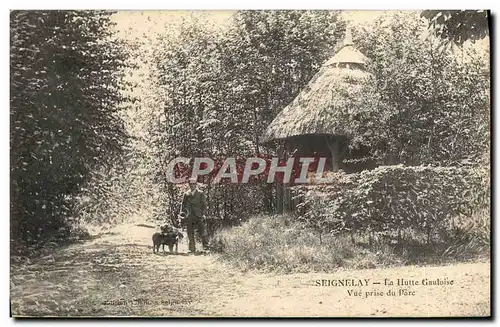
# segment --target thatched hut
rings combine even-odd
[[[263,137],[265,144],[274,141],[284,141],[288,152],[295,152],[303,156],[315,155],[329,158],[328,167],[331,171],[335,171],[341,168],[345,169],[342,163],[348,141],[351,136],[352,124],[356,124],[356,115],[361,115],[376,92],[373,88],[373,77],[366,69],[368,58],[354,47],[349,27],[347,28],[344,41],[334,56],[324,63],[320,69],[307,85],[292,102],[279,113],[267,128]]]

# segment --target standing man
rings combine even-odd
[[[194,228],[197,227],[202,239],[203,249],[208,251],[208,238],[204,224],[203,219],[205,215],[207,206],[205,194],[198,188],[197,180],[192,178],[189,181],[189,189],[183,196],[181,210],[187,213],[186,221],[187,225],[187,232],[189,243],[189,252],[195,254],[195,233]]]

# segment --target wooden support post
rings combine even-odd
[[[276,213],[278,214],[282,214],[283,212],[283,184],[278,182],[276,182]]]
[[[339,171],[342,158],[341,160],[339,141],[337,138],[327,137],[326,142],[330,152],[331,162],[331,171]]]
[[[284,194],[283,199],[283,211],[285,212],[289,212],[290,210],[290,195],[289,197],[290,192],[289,188],[287,186],[283,185]]]
[[[275,179],[276,191],[276,213],[281,215],[284,211],[284,186],[282,182],[278,182],[278,179]],[[286,159],[286,149],[284,145],[280,143],[278,150],[278,157],[281,161],[281,159]]]

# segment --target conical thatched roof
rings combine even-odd
[[[348,135],[345,124],[349,115],[353,114],[365,105],[364,101],[371,97],[374,91],[367,92],[367,86],[371,86],[372,75],[364,69],[368,59],[355,48],[352,42],[349,29],[347,30],[345,39],[342,46],[333,57],[326,62],[308,84],[294,100],[278,114],[268,127],[263,137],[263,142],[279,139],[284,139],[295,136],[313,134]]]
[[[332,58],[328,60],[325,64],[327,66],[342,63],[353,63],[357,64],[366,65],[367,59],[365,55],[355,48],[352,40],[351,31],[349,27],[347,27],[345,37],[342,46]]]
[[[355,63],[363,65],[366,65],[367,59],[361,52],[352,46],[344,46],[339,50],[335,56],[328,60],[325,64],[326,66],[335,64],[344,63]]]

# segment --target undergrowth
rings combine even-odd
[[[212,238],[212,249],[220,254],[221,259],[228,261],[243,270],[251,269],[287,273],[321,271],[327,272],[338,269],[357,269],[380,268],[394,266],[440,264],[489,258],[489,216],[484,212],[468,219],[468,221],[483,220],[483,231],[476,227],[465,229],[466,225],[459,226],[431,244],[415,238],[399,240],[380,238],[369,239],[366,235],[353,238],[348,234],[337,235],[323,234],[321,239],[315,231],[296,221],[289,215],[256,216],[240,226],[220,231]]]

